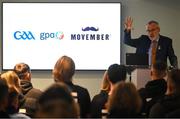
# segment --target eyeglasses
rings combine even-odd
[[[157,28],[149,30],[145,30],[148,32],[155,32],[153,31],[157,30]]]

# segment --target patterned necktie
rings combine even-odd
[[[155,63],[156,61],[156,55],[157,45],[157,41],[155,39],[153,42],[152,40],[151,47],[151,65]]]

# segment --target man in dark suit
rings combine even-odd
[[[160,28],[158,22],[154,21],[149,21],[146,28],[147,32],[148,35],[141,35],[141,37],[134,39],[131,38],[131,33],[132,25],[133,21],[131,17],[128,17],[125,22],[125,28],[124,43],[128,45],[136,48],[136,53],[141,54],[143,54],[148,53],[150,58],[149,57],[150,63],[151,66],[154,62],[153,61],[153,55],[152,51],[154,43],[155,43],[155,50],[154,61],[162,61],[167,63],[167,58],[169,58],[170,64],[175,68],[179,67],[178,66],[177,58],[174,52],[174,50],[172,46],[172,39],[169,38],[161,35],[159,34],[160,32]]]

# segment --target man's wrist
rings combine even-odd
[[[129,31],[131,30],[131,27],[129,27],[125,28]]]
[[[131,30],[131,28],[127,28],[129,27],[125,28],[126,33],[127,32],[130,32]]]

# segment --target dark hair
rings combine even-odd
[[[8,92],[8,86],[5,80],[0,79],[0,103],[6,96],[7,98]]]
[[[40,117],[49,118],[49,117],[54,118],[77,118],[79,115],[79,109],[77,103],[75,103],[75,102],[69,91],[67,86],[64,84],[60,82],[57,82],[49,87],[48,89],[43,92],[38,101],[38,111],[37,109],[36,117]]]
[[[152,66],[156,76],[163,77],[166,75],[167,67],[167,63],[160,61],[156,61]]]
[[[69,90],[67,90],[66,86],[64,84],[60,83],[56,83],[51,86],[41,95],[39,99],[39,103],[42,104],[48,102],[49,100],[53,100],[60,99],[65,100],[70,103],[70,101],[71,103],[73,99],[70,94]]]
[[[20,79],[24,79],[25,76],[27,72],[29,73],[31,71],[29,66],[27,64],[23,63],[18,63],[20,64],[16,64],[14,67],[14,70],[16,74],[17,74]]]
[[[125,66],[123,65],[115,64],[113,64],[109,66],[108,71],[108,76],[110,81],[114,84],[117,82],[121,81],[125,81],[126,79],[127,71]]]

